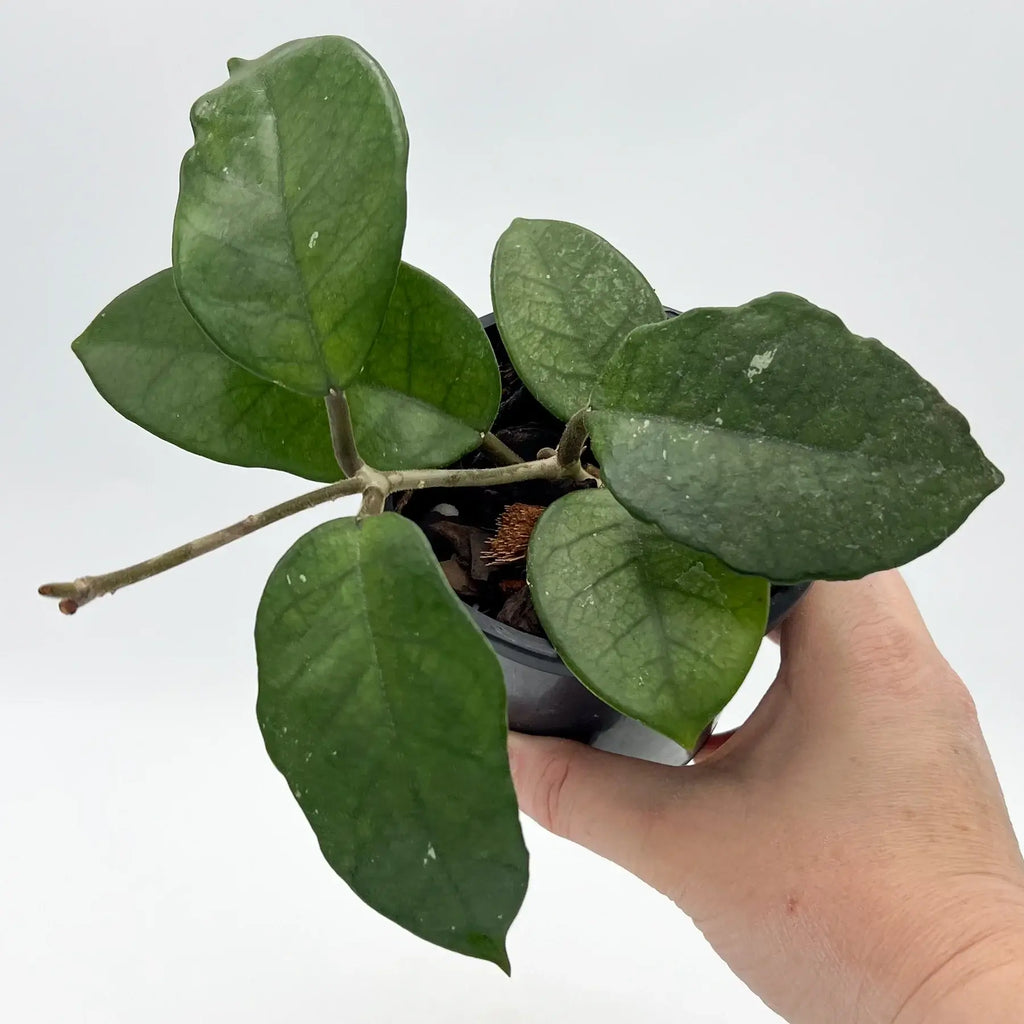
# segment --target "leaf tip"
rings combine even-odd
[[[462,950],[479,959],[487,961],[498,967],[507,977],[511,977],[511,967],[505,943],[504,933],[500,937],[492,934],[474,933],[467,936],[468,943]]]
[[[686,726],[673,737],[692,758],[699,752],[711,731],[712,722],[708,722],[701,726]]]
[[[511,967],[509,958],[506,950],[504,944],[501,944],[496,947],[494,954],[487,958],[498,967],[506,977],[511,978]]]

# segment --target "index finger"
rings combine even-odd
[[[888,570],[854,581],[817,581],[782,625],[780,632],[783,664],[797,682],[802,679],[813,681],[844,679],[871,670],[894,672],[923,658],[936,658],[938,652],[905,581],[897,570]]]

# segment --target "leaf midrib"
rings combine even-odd
[[[401,736],[395,720],[383,670],[380,663],[377,644],[377,635],[372,622],[362,563],[362,540],[357,536],[354,567],[362,600],[360,601],[372,653],[373,671],[378,685],[388,724],[394,738],[394,748],[403,765],[409,788],[418,807],[422,831],[426,835],[428,844],[437,853],[439,847],[434,844],[429,824],[430,817],[426,808],[426,803],[417,781],[415,773],[410,771],[410,759],[401,742]],[[434,861],[444,873],[451,888],[463,910],[465,927],[468,932],[470,915],[461,888],[457,883],[444,857],[436,855]]]
[[[278,115],[269,80],[265,74],[261,74],[260,79],[271,118],[274,134],[274,145],[278,187],[282,219],[284,223],[290,265],[298,284],[298,291],[302,300],[302,310],[307,328],[309,342],[314,354],[314,362],[318,364],[323,375],[325,388],[332,384],[323,348],[320,343],[319,332],[313,320],[309,296],[294,247],[294,234],[285,193],[284,166]]]
[[[797,449],[827,455],[845,456],[862,461],[874,466],[905,468],[939,466],[944,465],[939,461],[929,462],[921,460],[906,461],[893,457],[866,454],[853,450],[806,443],[768,433],[759,434],[722,425],[710,424],[701,421],[642,411],[607,408],[594,410],[594,414],[642,419],[684,428],[705,430],[708,434],[723,434],[751,440],[760,444],[768,443],[784,449]]]

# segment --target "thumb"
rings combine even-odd
[[[695,843],[702,806],[707,804],[700,767],[676,768],[593,749],[575,741],[510,733],[509,740],[510,767],[521,810],[547,830],[579,844],[616,863],[670,896],[678,886],[679,865],[687,863],[685,848],[688,835]]]

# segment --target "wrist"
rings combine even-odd
[[[1024,887],[1014,887],[993,897],[987,905],[973,907],[959,920],[951,918],[949,936],[935,954],[918,968],[918,979],[910,985],[893,1018],[893,1024],[967,1024],[982,1020],[1001,1021],[1014,1019],[1024,1003]]]

